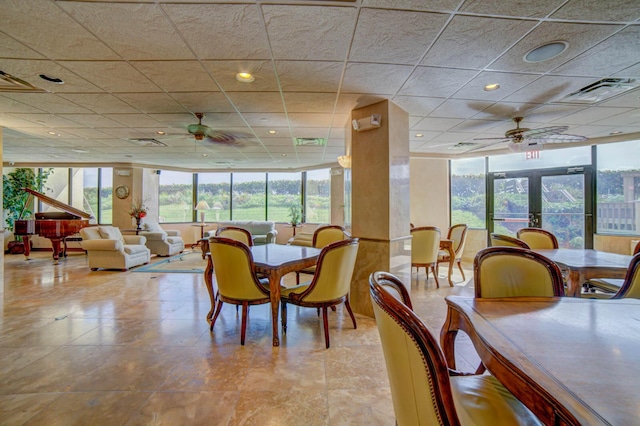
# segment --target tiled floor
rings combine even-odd
[[[269,305],[250,307],[246,346],[240,346],[240,316],[232,306],[225,306],[212,334],[204,318],[211,305],[201,274],[145,273],[110,271],[90,272],[85,255],[76,253],[54,266],[49,253],[35,252],[29,262],[20,255],[5,255],[4,291],[0,295],[0,425],[133,425],[144,424],[185,425],[394,425],[394,418],[384,361],[374,320],[357,314],[358,328],[354,330],[342,307],[330,315],[331,348],[325,350],[321,323],[314,309],[289,307],[288,332],[277,349],[271,346]],[[457,286],[450,288],[443,277],[440,289],[421,272],[418,279],[413,273],[412,294],[415,310],[437,334],[447,313],[443,297],[451,293],[472,295],[456,271]],[[472,370],[478,362],[468,339],[457,347],[460,369]]]

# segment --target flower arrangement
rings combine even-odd
[[[143,203],[141,200],[137,200],[133,202],[129,211],[129,215],[137,220],[139,220],[147,215],[148,209]]]

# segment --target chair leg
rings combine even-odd
[[[348,295],[344,303],[351,318],[353,323],[354,329],[357,329],[357,326],[355,317],[350,306],[349,298]]]
[[[283,299],[281,302],[281,322],[283,329],[283,331],[286,335],[287,327],[287,304]]]
[[[210,332],[212,331],[217,318],[221,310],[223,303],[224,302],[218,301],[217,303],[216,310],[211,322],[210,328]]]
[[[437,288],[439,288],[439,285],[438,276],[434,267],[432,265],[431,267],[433,276],[436,283]]]
[[[298,272],[296,272],[296,285],[299,285],[300,283],[300,273]]]
[[[327,307],[325,304],[323,307],[322,305],[323,321],[324,330],[325,338],[326,348],[330,348],[329,332],[328,325],[328,316]]]
[[[245,340],[247,323],[248,309],[248,302],[243,300],[242,304],[242,308],[241,337],[241,345],[245,345]]]
[[[459,259],[457,259],[457,264],[462,276],[463,280],[467,279],[465,277],[465,275],[461,265],[461,260]]]

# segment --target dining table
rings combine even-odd
[[[270,243],[262,245],[255,245],[250,247],[256,272],[269,278],[271,312],[272,316],[272,326],[273,346],[280,346],[278,325],[281,289],[281,280],[286,274],[308,268],[316,264],[321,249],[311,247]],[[204,273],[206,286],[211,300],[211,309],[207,315],[207,321],[210,322],[215,308],[215,294],[213,290],[213,275],[214,267],[211,255],[207,254],[207,266]]]
[[[581,297],[582,290],[582,286],[588,279],[601,277],[614,278],[624,278],[632,256],[589,249],[570,249],[561,248],[557,249],[536,249],[532,250],[550,259],[560,267],[568,270],[567,289],[566,296]]]
[[[447,316],[440,335],[441,343],[449,367],[455,369],[456,364],[453,348],[458,330],[464,331],[470,338],[482,362],[492,374],[546,425],[607,425],[640,424],[640,323],[639,318],[640,300],[634,299],[605,300],[556,297],[473,298],[458,296],[446,296]]]

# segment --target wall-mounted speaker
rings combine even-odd
[[[161,169],[160,171],[159,169],[154,172],[158,175],[162,174],[161,173]]]

